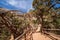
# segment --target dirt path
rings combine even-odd
[[[33,33],[33,40],[52,40],[50,38],[40,33]],[[40,26],[42,25],[39,25],[37,30],[36,31],[36,32],[40,31]]]
[[[50,38],[40,33],[34,33],[33,36],[33,40],[52,40]]]
[[[33,33],[33,40],[52,40],[50,38],[40,33]],[[42,25],[39,25],[38,30],[37,28],[36,32],[40,31],[40,26]]]
[[[55,40],[54,38],[56,38],[57,40],[60,40],[60,36],[58,37],[56,34],[52,34],[52,33],[47,33],[50,34],[50,38],[47,36],[40,33],[33,33],[33,40]],[[40,30],[40,27],[38,27],[38,29],[35,31],[38,32]],[[52,37],[54,37],[53,39]],[[50,38],[52,38],[52,39],[50,39]],[[51,37],[51,36],[53,36]]]

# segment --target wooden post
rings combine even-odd
[[[14,35],[12,33],[11,36],[10,40],[14,40]]]

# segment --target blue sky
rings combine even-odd
[[[1,7],[13,10],[19,10],[25,12],[30,11],[28,10],[32,9],[32,4],[33,0],[0,0],[0,7]]]
[[[56,4],[55,7],[59,8],[60,6],[60,4]]]

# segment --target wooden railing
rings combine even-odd
[[[59,31],[60,29],[44,29],[45,31],[49,30],[47,31]]]

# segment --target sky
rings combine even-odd
[[[31,8],[32,10],[32,4],[33,0],[0,0],[0,7],[6,8],[12,10],[19,10],[23,12],[28,12]]]
[[[0,0],[0,7],[6,8],[12,10],[20,10],[22,12],[27,12],[31,9],[33,9],[32,6],[32,4],[33,0]],[[54,7],[60,7],[60,4],[58,4]]]

